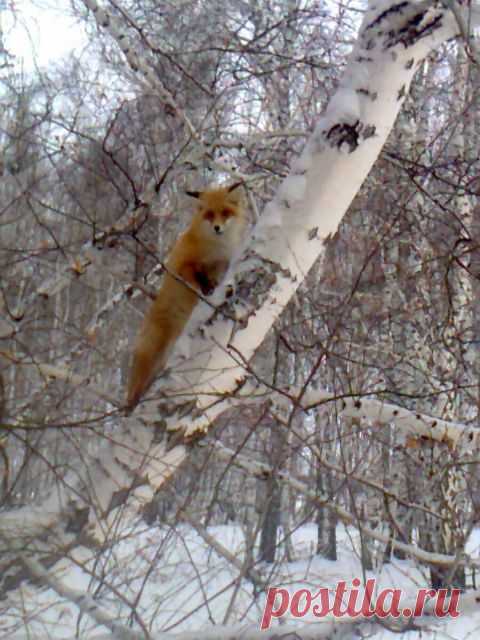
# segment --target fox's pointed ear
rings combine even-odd
[[[238,205],[242,202],[243,198],[243,190],[238,190],[238,187],[244,185],[244,181],[240,181],[231,185],[227,189],[227,197],[229,201],[233,204],[237,204]]]
[[[240,186],[244,184],[244,182],[245,181],[241,180],[229,186],[227,190],[228,192],[229,194]]]
[[[197,199],[199,199],[202,193],[201,191],[186,191],[185,193],[192,198]]]

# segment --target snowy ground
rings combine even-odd
[[[89,591],[104,608],[133,629],[140,630],[141,626],[130,619],[132,605],[150,633],[198,631],[216,625],[244,625],[252,632],[258,630],[265,602],[264,593],[254,598],[252,583],[245,579],[238,581],[238,572],[222,557],[207,547],[204,541],[186,524],[173,531],[165,528],[139,526],[122,532],[123,539],[94,567],[92,560],[84,563],[87,572],[79,567],[59,576],[64,584],[79,591]],[[77,605],[62,599],[51,589],[39,590],[30,584],[24,586],[6,601],[0,602],[0,639],[75,638],[88,639],[108,635],[106,628],[95,623],[86,615],[79,615]],[[334,588],[340,579],[349,585],[354,578],[363,578],[355,547],[359,544],[354,530],[339,527],[339,557],[336,563],[315,557],[316,528],[313,524],[303,526],[292,535],[297,560],[290,563],[279,563],[268,582],[272,585],[287,588],[291,594],[297,588],[308,588],[315,592],[322,587]],[[429,615],[421,631],[411,631],[404,635],[410,640],[428,640],[477,638],[480,633],[480,606],[471,594],[461,595],[459,618],[439,620]],[[418,588],[428,586],[427,576],[409,561],[393,561],[364,577],[376,577],[378,587],[401,588],[413,599]],[[217,526],[208,528],[208,533],[241,560],[244,556],[243,533],[239,526]],[[379,629],[371,638],[377,640],[398,639],[398,633]],[[477,555],[480,544],[480,531],[476,531],[469,542],[469,551]],[[103,582],[91,579],[88,570],[105,576]],[[315,617],[307,615],[296,624],[304,625]],[[242,637],[250,637],[247,629]],[[259,567],[267,575],[267,569]]]

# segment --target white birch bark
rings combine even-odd
[[[340,86],[298,160],[293,165],[291,174],[281,186],[273,201],[269,203],[255,228],[237,265],[234,278],[238,300],[219,309],[207,327],[195,332],[188,369],[203,372],[198,375],[179,374],[185,368],[178,359],[172,361],[170,368],[180,375],[168,389],[169,396],[180,389],[184,392],[190,389],[196,401],[196,417],[185,416],[180,422],[175,412],[168,421],[169,430],[183,430],[187,439],[201,433],[224,408],[218,397],[233,393],[240,380],[247,376],[244,367],[315,261],[322,256],[325,240],[333,233],[376,159],[392,127],[416,69],[431,49],[454,34],[454,22],[445,10],[433,8],[429,3],[381,2],[366,13],[356,46]],[[197,315],[197,321],[201,321],[208,311],[204,308]],[[212,350],[212,338],[217,345]]]
[[[177,470],[188,454],[184,442],[203,434],[216,416],[227,407],[241,380],[247,376],[246,364],[312,265],[323,254],[325,240],[335,231],[349,205],[375,161],[393,125],[415,71],[429,51],[457,33],[458,27],[448,10],[439,3],[383,0],[369,5],[351,58],[339,87],[301,156],[256,226],[234,271],[236,297],[217,309],[210,323],[194,333],[188,371],[201,374],[181,373],[186,366],[178,356],[171,361],[176,376],[169,380],[169,390],[182,397],[182,404],[174,404],[172,392],[159,417],[165,419],[178,444],[168,450],[163,442],[158,442],[153,426],[145,427],[134,418],[125,421],[115,443],[108,442],[101,454],[89,460],[84,478],[78,472],[67,474],[42,504],[2,515],[1,532],[12,544],[3,557],[10,563],[14,551],[23,552],[25,539],[29,539],[29,549],[40,558],[47,553],[52,538],[58,546],[69,545],[74,555],[82,554],[77,532],[87,530],[90,544],[104,542],[118,506],[135,497],[141,502],[150,499],[155,490]],[[196,316],[197,323],[211,311],[203,304]],[[13,562],[5,578],[16,573]],[[185,402],[185,392],[196,402]],[[466,10],[458,2],[458,11]]]

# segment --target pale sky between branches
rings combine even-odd
[[[6,11],[0,16],[5,48],[16,58],[16,62],[22,70],[28,73],[34,70],[35,66],[42,67],[57,60],[75,49],[79,49],[86,44],[86,36],[84,30],[73,17],[69,17],[70,10],[70,3],[65,0],[59,0],[55,2],[32,2],[28,0],[24,0],[15,5],[14,19],[11,11]]]

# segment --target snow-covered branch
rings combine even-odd
[[[143,633],[134,631],[127,626],[118,622],[117,616],[108,612],[90,595],[82,591],[71,588],[64,584],[60,578],[54,576],[41,565],[36,559],[23,555],[22,562],[35,578],[51,588],[61,597],[66,599],[75,604],[81,612],[91,617],[100,625],[107,627],[118,640],[146,640],[147,636]]]
[[[335,401],[335,407],[339,416],[365,420],[374,426],[392,424],[396,428],[411,436],[447,443],[453,447],[460,447],[471,452],[476,451],[480,443],[480,433],[478,429],[461,424],[447,421],[403,408],[397,405],[366,397],[339,397],[320,389],[309,389],[302,399],[302,406],[305,410]]]
[[[117,400],[111,396],[99,386],[92,384],[88,377],[73,373],[67,365],[63,366],[57,366],[44,363],[33,363],[24,366],[30,366],[36,368],[39,374],[47,380],[54,379],[61,380],[74,386],[75,387],[84,387],[88,385],[88,390],[90,391],[99,398],[115,406],[117,404]]]
[[[322,407],[327,407],[341,419],[352,419],[364,421],[373,428],[390,425],[401,431],[404,435],[444,443],[462,452],[472,454],[477,453],[480,446],[480,431],[475,427],[442,419],[420,412],[413,411],[368,395],[336,394],[315,385],[310,385],[306,390],[296,387],[266,387],[260,381],[250,379],[243,384],[239,392],[224,401],[230,405],[256,401],[263,402],[268,397],[272,411],[280,423],[286,422],[290,410],[299,409],[305,412]]]

